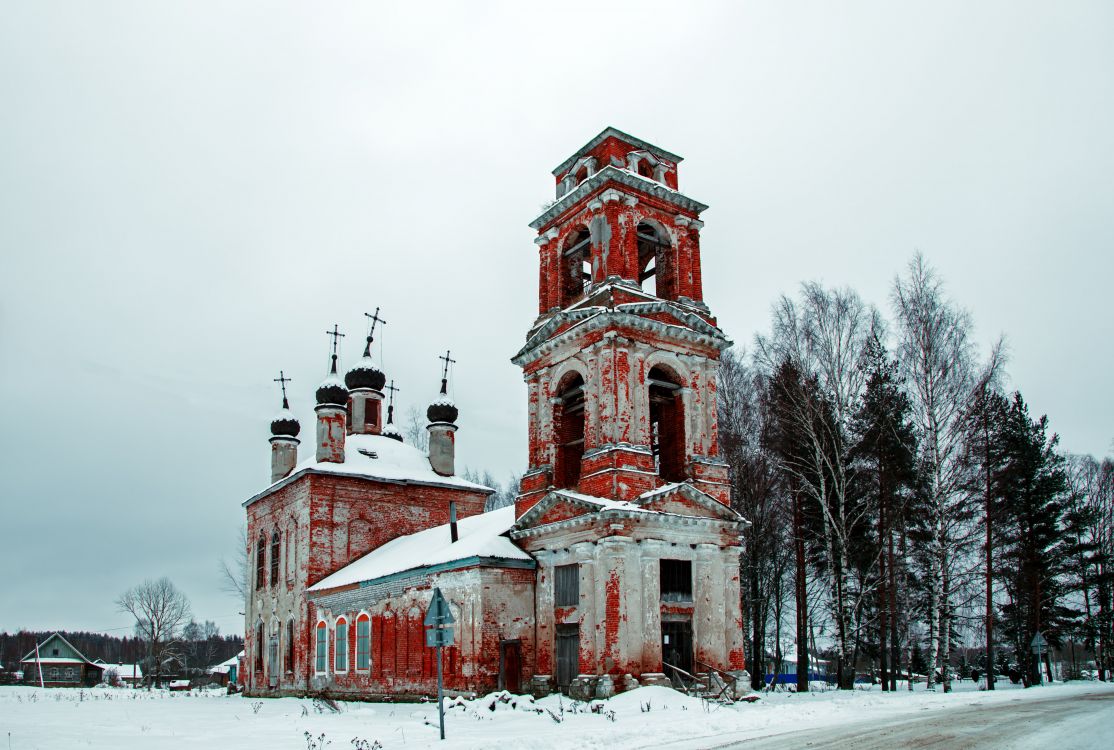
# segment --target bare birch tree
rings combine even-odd
[[[800,372],[803,383],[813,383],[822,404],[812,395],[813,388],[781,388],[782,420],[809,445],[807,450],[799,451],[799,460],[783,461],[782,469],[794,477],[794,492],[803,492],[819,516],[828,574],[828,599],[836,635],[836,654],[841,688],[853,687],[854,624],[861,620],[855,615],[863,600],[863,590],[854,593],[848,579],[852,568],[849,550],[865,509],[851,502],[852,471],[847,452],[850,423],[865,385],[867,368],[860,366],[869,341],[883,329],[879,315],[851,289],[827,289],[815,282],[802,284],[799,303],[783,295],[774,306],[771,335],[757,338],[757,359],[771,376],[786,362]]]
[[[966,491],[968,477],[964,451],[966,417],[976,380],[970,315],[946,298],[941,280],[919,252],[909,264],[906,277],[895,278],[892,296],[897,321],[899,362],[913,402],[913,416],[918,432],[925,515],[924,543],[921,548],[928,598],[929,653],[928,688],[935,684],[935,668],[940,667],[945,690],[950,689],[948,658],[951,642],[951,612],[954,577],[960,556],[976,538]]]
[[[189,621],[191,614],[188,599],[166,576],[157,580],[148,580],[126,591],[117,601],[119,611],[130,613],[136,619],[136,635],[146,642],[148,655],[146,668],[156,684],[160,683],[164,662],[173,654],[182,630]]]

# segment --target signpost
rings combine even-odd
[[[453,632],[452,625],[455,621],[451,613],[449,605],[439,588],[435,588],[432,599],[425,615],[424,622],[427,647],[436,648],[437,674],[437,696],[440,731],[440,739],[445,740],[443,697],[442,646],[453,645]]]
[[[1043,667],[1041,659],[1042,651],[1047,650],[1048,643],[1038,629],[1032,640],[1030,646],[1031,650],[1036,656],[1038,671],[1039,684],[1043,685]]]

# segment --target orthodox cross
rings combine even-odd
[[[447,350],[445,355],[438,358],[443,361],[443,374],[441,386],[441,394],[447,394],[447,372],[451,363],[456,363],[456,360],[451,358],[451,351]]]
[[[286,389],[286,383],[291,382],[293,380],[285,377],[283,371],[280,369],[280,378],[274,380],[274,382],[279,382],[282,390],[283,404],[284,410],[289,408]]]
[[[338,329],[338,325],[334,323],[334,329],[331,331],[326,331],[326,335],[333,337],[332,348],[332,367],[331,371],[334,375],[336,373],[337,351],[339,339],[345,336],[345,334],[340,333]]]
[[[378,316],[380,309],[378,306],[373,314],[364,313],[371,323],[367,337],[367,342],[365,348],[364,356],[370,357],[370,347],[373,341],[375,328],[377,324],[387,325],[387,321]]]
[[[393,424],[393,400],[395,392],[398,392],[400,389],[394,386],[394,382],[392,378],[389,385],[385,388],[389,393],[388,413],[387,420],[387,424]]]

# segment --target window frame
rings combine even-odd
[[[348,619],[344,616],[339,616],[334,623],[334,641],[333,674],[345,674],[349,671],[348,668],[349,657],[348,650]],[[343,669],[339,663],[343,652],[344,662]],[[341,631],[343,626],[343,638]],[[343,643],[343,650],[341,647]]]
[[[580,565],[576,562],[554,566],[554,608],[565,607],[574,607],[579,605],[580,593]]]
[[[668,558],[659,558],[659,597],[661,602],[676,603],[694,603],[694,587],[693,565],[691,559]],[[687,568],[688,573],[687,580],[687,592],[681,588],[672,588],[667,592],[666,587],[667,580],[666,569],[667,563],[670,567]],[[681,581],[682,577],[676,569],[673,574],[668,577],[671,583]]]
[[[328,656],[328,626],[324,620],[319,620],[315,628],[315,654],[314,667],[316,675],[327,675],[329,659]]]
[[[280,574],[281,552],[281,533],[278,528],[275,528],[271,536],[271,542],[270,547],[271,551],[270,568],[270,587],[277,587],[281,581]]]
[[[354,666],[356,672],[370,672],[371,664],[371,617],[365,612],[361,612],[356,618],[355,640],[356,644],[355,662]],[[361,626],[366,627],[366,633],[361,634]]]
[[[294,635],[294,620],[292,618],[287,620],[287,639],[286,648],[284,652],[284,660],[283,669],[285,673],[290,674],[294,672],[294,665],[295,655],[294,644],[295,640]]]
[[[256,551],[255,590],[257,591],[261,590],[265,587],[266,579],[266,537],[265,532],[261,531],[257,540]]]

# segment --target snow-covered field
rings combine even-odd
[[[577,703],[555,696],[537,701],[502,694],[471,701],[447,700],[446,743],[438,740],[436,704],[382,704],[342,703],[340,713],[310,699],[259,700],[227,695],[219,691],[167,692],[124,689],[54,690],[25,687],[0,687],[0,749],[95,748],[145,749],[176,748],[266,748],[270,750],[371,750],[377,741],[383,748],[581,748],[701,747],[802,729],[929,716],[952,709],[1114,690],[1114,686],[1088,681],[1023,690],[1007,685],[995,693],[979,692],[967,681],[951,694],[901,691],[889,695],[877,689],[795,695],[784,693],[765,696],[757,703],[718,707],[664,688],[642,688],[593,705]],[[1097,726],[1110,726],[1114,718],[1109,712],[1096,717]]]

